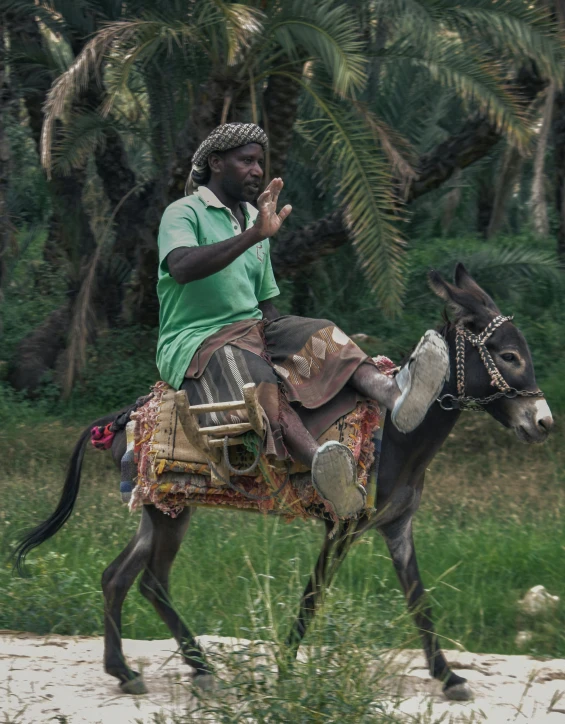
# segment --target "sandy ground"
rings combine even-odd
[[[188,671],[175,652],[176,646],[173,640],[140,641],[124,640],[124,650],[132,665],[142,669],[150,693],[136,697],[123,695],[113,679],[102,670],[102,639],[88,637],[40,636],[6,631],[0,633],[0,721],[12,724],[28,724],[39,722],[58,722],[62,724],[116,724],[170,722],[175,713],[184,715],[183,722],[198,721],[199,717],[185,714],[192,707]],[[523,722],[529,724],[565,722],[565,660],[536,660],[526,656],[483,655],[449,652],[449,658],[455,669],[468,679],[475,694],[474,701],[465,703],[449,702],[443,697],[439,684],[429,679],[422,655],[414,651],[396,652],[391,670],[399,671],[389,679],[390,692],[401,696],[390,707],[397,707],[407,722],[417,713],[427,713],[426,721],[461,722]],[[238,650],[245,659],[250,641],[204,636],[198,640],[211,655],[220,650]]]

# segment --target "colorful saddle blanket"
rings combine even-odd
[[[133,440],[137,470],[137,480],[129,502],[130,510],[134,510],[145,504],[152,504],[165,513],[175,518],[186,506],[219,506],[278,514],[290,519],[295,517],[308,518],[314,517],[335,519],[335,515],[324,503],[311,484],[310,470],[293,462],[290,466],[271,457],[261,456],[257,467],[252,475],[232,475],[228,482],[219,483],[212,478],[208,459],[188,442],[177,418],[174,401],[175,390],[163,382],[158,382],[149,401],[131,414],[130,430]],[[380,450],[383,415],[375,403],[362,402],[350,413],[335,424],[320,437],[320,442],[335,438],[350,448],[357,462],[359,482],[367,488],[367,508],[374,508],[376,489],[376,476],[369,477],[370,469]],[[229,448],[229,461],[234,468],[245,470],[251,466],[255,458],[255,452],[239,445]],[[394,364],[387,360],[392,370]]]

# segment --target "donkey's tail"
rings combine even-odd
[[[24,561],[29,552],[56,534],[69,518],[72,512],[79,491],[82,465],[87,443],[90,438],[92,426],[104,426],[114,421],[122,411],[120,411],[95,421],[84,430],[75,446],[70,460],[64,485],[58,505],[51,516],[21,537],[12,555],[17,573],[22,574]]]

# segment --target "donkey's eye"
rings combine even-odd
[[[512,353],[505,353],[501,355],[501,357],[504,361],[511,362],[516,361],[516,355]]]

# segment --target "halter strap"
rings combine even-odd
[[[512,321],[513,317],[509,316],[497,315],[482,332],[476,335],[465,328],[462,323],[457,323],[455,340],[456,352],[456,373],[457,397],[449,392],[437,399],[441,408],[446,411],[461,410],[484,411],[484,406],[503,397],[511,399],[518,396],[525,397],[543,397],[543,392],[539,389],[535,391],[519,390],[509,386],[496,365],[485,344],[497,328],[507,321]],[[492,383],[499,391],[483,398],[465,397],[465,343],[466,339],[473,346],[477,348],[483,363],[491,379]]]
[[[485,343],[502,324],[507,321],[512,321],[513,316],[509,316],[497,315],[487,326],[482,332],[477,335],[473,334],[460,323],[456,326],[456,361],[457,383],[457,393],[460,398],[464,397],[465,385],[465,340],[478,349],[479,353],[494,386],[498,388],[501,392],[507,392],[511,389],[501,374],[487,348]]]

